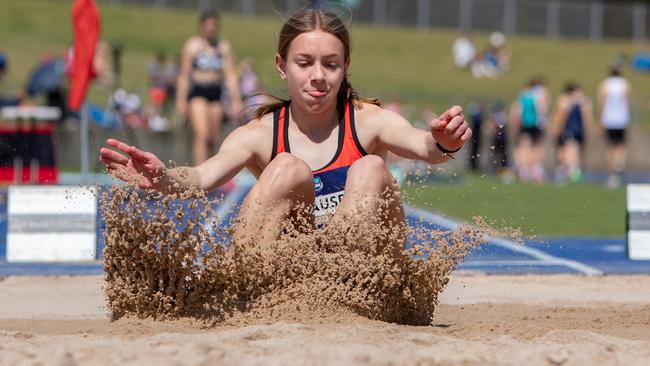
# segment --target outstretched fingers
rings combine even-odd
[[[129,158],[118,152],[114,150],[108,148],[102,147],[100,150],[100,160],[105,163],[112,163],[121,165],[126,166],[129,160]]]

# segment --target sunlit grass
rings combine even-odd
[[[521,228],[526,235],[557,236],[621,237],[625,235],[625,193],[624,189],[612,190],[599,186],[586,184],[580,185],[557,186],[552,184],[539,185],[514,183],[506,184],[493,177],[482,177],[475,175],[466,175],[447,182],[403,187],[408,201],[417,206],[432,211],[442,212],[446,215],[465,221],[471,221],[474,216],[481,216],[489,222],[494,222],[497,226],[508,226]]]

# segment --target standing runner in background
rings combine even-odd
[[[223,90],[221,86],[226,85],[231,101],[230,109],[232,115],[238,115],[242,104],[238,86],[238,78],[234,62],[234,57],[229,43],[225,40],[219,38],[219,14],[213,10],[207,10],[200,15],[200,35],[192,37],[186,41],[182,51],[176,94],[176,104],[179,115],[189,117],[194,133],[193,152],[194,163],[199,164],[208,159],[216,148],[225,114],[224,106],[221,100]]]
[[[631,118],[630,107],[630,95],[631,93],[629,84],[620,74],[620,70],[613,66],[610,71],[610,76],[601,82],[598,91],[598,105],[601,123],[606,133],[607,145],[606,157],[607,169],[609,176],[606,184],[611,188],[616,188],[621,185],[622,175],[625,168],[626,158],[626,130]]]
[[[359,96],[349,83],[348,74],[351,60],[349,33],[344,23],[332,12],[316,9],[304,9],[289,17],[281,30],[275,61],[280,78],[286,82],[290,99],[263,106],[257,112],[256,119],[238,128],[227,137],[217,154],[199,166],[169,169],[153,154],[110,138],[107,142],[112,149],[104,147],[100,151],[100,158],[110,171],[123,170],[139,177],[139,187],[167,191],[197,187],[204,190],[216,189],[246,167],[258,179],[242,205],[233,234],[235,240],[253,240],[257,243],[277,239],[290,218],[303,217],[311,230],[328,222],[345,222],[351,217],[377,216],[386,230],[403,230],[406,224],[397,185],[384,160],[389,152],[406,158],[434,164],[445,162],[471,138],[472,134],[459,106],[454,106],[429,122],[426,130],[417,129],[397,113],[381,108],[378,101]],[[303,224],[294,230],[306,230]]]
[[[585,96],[581,88],[573,82],[569,82],[565,87],[564,93],[559,96],[557,100],[551,127],[551,135],[555,137],[558,147],[558,165],[555,178],[556,182],[561,183],[565,183],[568,181],[572,183],[579,183],[582,179],[582,155],[584,144],[591,128],[593,116],[593,110],[591,101]]]
[[[549,96],[546,88],[539,78],[533,78],[520,93],[517,99],[512,105],[510,114],[511,122],[515,127],[518,132],[517,137],[517,144],[515,150],[515,161],[518,178],[523,182],[527,182],[532,181],[538,183],[545,181],[545,174],[543,166],[543,158],[544,154],[543,143],[544,131]]]

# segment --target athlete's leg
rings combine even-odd
[[[209,126],[208,135],[208,155],[215,153],[218,147],[219,138],[223,123],[224,117],[224,108],[222,103],[218,102],[211,102],[208,106],[208,115],[209,121],[208,128]]]
[[[189,100],[189,116],[192,126],[194,134],[193,147],[193,154],[194,164],[199,164],[208,159],[208,149],[207,149],[209,133],[208,104],[207,100],[202,97],[195,97]]]
[[[532,174],[532,179],[537,183],[542,183],[545,179],[544,158],[546,150],[544,135],[540,131],[539,134],[533,138],[531,149],[531,156],[530,167]]]
[[[252,240],[258,243],[264,243],[278,238],[285,227],[288,219],[295,219],[296,225],[293,229],[301,231],[312,231],[314,226],[313,217],[314,189],[313,176],[309,167],[305,162],[287,153],[281,153],[270,162],[259,177],[257,182],[246,198],[240,210],[233,234],[235,242]]]
[[[570,171],[579,170],[581,166],[580,146],[579,142],[573,139],[569,139],[566,143],[565,148],[565,161],[567,166]]]
[[[394,229],[392,233],[400,233],[393,237],[400,242],[394,248],[402,248],[406,223],[399,190],[397,183],[383,160],[379,157],[374,155],[367,155],[354,163],[349,169],[345,186],[345,194],[330,224],[336,226],[352,221],[356,224],[366,224],[368,218],[376,217],[381,229]],[[374,233],[362,233],[369,236]],[[386,238],[379,237],[380,240]]]
[[[515,158],[516,158],[515,162],[518,176],[521,181],[526,182],[530,180],[531,176],[531,159],[532,139],[528,133],[522,133],[519,137],[517,142]]]

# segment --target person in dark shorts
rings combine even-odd
[[[610,69],[610,75],[600,85],[598,91],[598,105],[601,124],[605,131],[605,136],[608,141],[606,155],[608,175],[607,185],[611,188],[616,188],[621,185],[622,175],[625,168],[626,158],[626,146],[625,142],[626,130],[631,119],[630,96],[631,92],[629,83],[621,76],[620,70],[615,66]]]
[[[503,102],[497,99],[490,108],[489,117],[487,121],[492,131],[492,143],[490,147],[491,153],[490,159],[496,172],[505,183],[509,183],[513,181],[514,177],[511,170],[508,147],[508,129],[507,124],[508,120],[508,116]]]
[[[558,148],[557,151],[557,157],[558,165],[556,169],[555,178],[556,182],[563,184],[567,182],[576,183],[581,181],[583,177],[582,160],[582,154],[585,141],[591,128],[593,117],[593,109],[591,101],[585,95],[581,88],[575,83],[569,81],[566,85],[563,93],[557,98],[555,111],[553,116],[551,128],[551,134],[555,137]]]
[[[515,149],[515,162],[517,174],[520,181],[525,182],[531,181],[539,183],[545,181],[545,174],[542,162],[544,153],[543,146],[544,129],[546,118],[546,112],[548,108],[548,94],[546,88],[539,78],[533,78],[520,93],[511,108],[510,115],[511,122],[517,131],[517,145]]]
[[[179,115],[188,117],[194,131],[193,158],[196,165],[203,162],[216,151],[220,132],[225,116],[225,109],[221,99],[223,89],[222,85],[226,86],[230,101],[230,111],[232,115],[236,115],[240,112],[242,103],[239,91],[237,74],[232,50],[228,41],[218,37],[220,17],[215,10],[207,10],[200,15],[200,35],[192,37],[185,43],[182,53],[176,93],[176,104]]]

